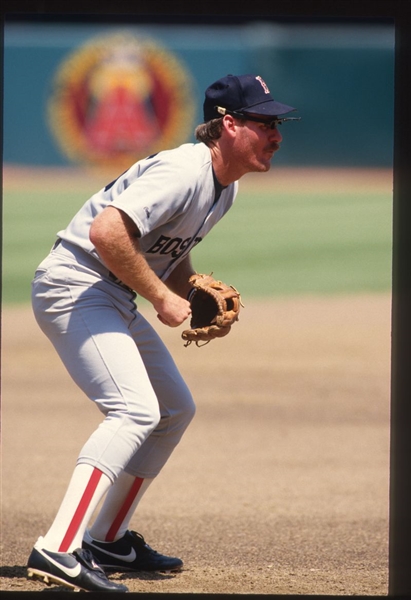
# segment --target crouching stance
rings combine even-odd
[[[169,352],[156,331],[138,310],[138,296],[148,299],[162,325],[177,328],[190,317],[193,268],[189,254],[231,207],[236,197],[239,178],[250,172],[266,172],[282,138],[277,128],[281,115],[294,109],[273,100],[265,83],[259,75],[226,76],[206,89],[204,105],[204,122],[196,128],[197,143],[191,143],[147,157],[131,166],[127,171],[89,198],[65,229],[58,232],[54,247],[37,269],[32,285],[32,304],[37,323],[52,343],[73,380],[102,413],[102,422],[80,450],[75,468],[58,512],[48,531],[36,541],[28,562],[28,576],[86,591],[127,592],[127,587],[109,580],[106,571],[176,571],[182,568],[182,559],[162,555],[151,548],[140,534],[130,530],[130,522],[145,491],[163,468],[193,417],[195,410],[192,397]]]

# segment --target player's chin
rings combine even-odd
[[[265,153],[264,157],[262,157],[260,161],[261,169],[262,172],[267,171],[271,168],[271,161],[273,158],[276,151],[277,150],[270,150]]]
[[[270,170],[271,166],[271,162],[272,154],[269,159],[263,159],[259,161],[259,167],[257,170],[260,172],[266,172]]]
[[[262,173],[268,171],[271,167],[271,160],[273,156],[273,152],[265,152],[264,154],[254,158],[252,162],[250,162],[248,166],[249,168],[249,172],[260,172]]]

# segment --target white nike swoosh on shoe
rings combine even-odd
[[[75,567],[68,567],[63,565],[57,561],[53,559],[50,555],[37,548],[37,551],[50,562],[68,576],[73,578],[78,576],[81,572],[81,566],[78,562]]]
[[[101,552],[113,558],[127,562],[131,563],[135,560],[137,556],[136,552],[133,547],[128,555],[121,555],[105,550],[99,546],[92,544],[90,544],[91,547],[96,549]]]

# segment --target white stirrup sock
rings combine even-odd
[[[99,470],[87,464],[79,464],[75,468],[65,495],[52,525],[42,540],[37,542],[44,548],[56,552],[71,552],[81,546],[84,533],[91,517],[102,497],[112,485],[111,480]]]
[[[127,530],[132,516],[136,510],[137,506],[153,479],[144,479],[127,474],[123,472],[119,476],[107,494],[100,511],[94,523],[89,531],[91,537],[97,540],[111,542],[123,537]]]

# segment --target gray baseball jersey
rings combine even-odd
[[[216,198],[216,184],[213,174],[210,150],[205,144],[199,144],[185,144],[175,149],[161,152],[136,163],[118,178],[90,198],[73,219],[66,229],[57,233],[61,239],[79,246],[96,257],[99,258],[89,239],[89,228],[94,217],[107,206],[111,205],[123,211],[133,220],[140,232],[140,246],[149,265],[162,280],[166,279],[172,270],[227,212],[234,202],[238,187],[237,182],[219,190],[222,194]]]

